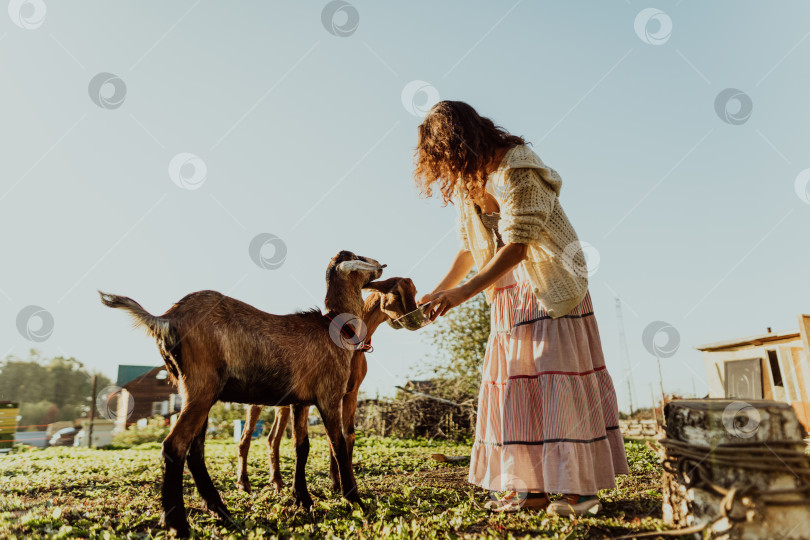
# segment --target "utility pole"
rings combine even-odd
[[[97,381],[97,375],[93,375],[92,381],[91,402],[89,417],[88,436],[87,447],[90,448],[92,447],[93,426],[95,417],[96,401]]]
[[[624,324],[620,298],[616,295],[615,300],[615,304],[617,315],[617,319],[619,331],[619,342],[621,354],[625,362],[626,366],[627,389],[630,414],[631,418],[634,412],[633,401],[633,395],[632,386],[633,388],[631,369]]]
[[[695,398],[699,397],[697,395],[695,382],[695,378],[693,377],[691,378],[693,393],[693,397]]]
[[[657,354],[656,357],[658,367],[659,377],[659,381],[660,389],[662,397],[662,407],[666,403],[666,399],[664,390],[663,385],[663,381],[661,365],[660,358]],[[662,412],[663,415],[663,409]]]

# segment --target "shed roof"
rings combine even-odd
[[[140,377],[148,373],[152,370],[160,366],[129,365],[119,365],[116,383],[117,387],[123,387],[128,383],[139,377]]]
[[[774,332],[741,338],[716,342],[694,347],[698,350],[703,351],[715,351],[728,349],[747,345],[758,346],[768,342],[777,341],[788,339],[799,338],[800,334],[798,329],[784,332]]]

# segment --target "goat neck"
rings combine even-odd
[[[374,292],[368,296],[365,300],[362,311],[362,319],[366,326],[366,340],[369,340],[380,324],[386,321],[388,317],[382,310],[381,302],[383,297],[378,293]]]
[[[333,313],[337,314],[344,313],[360,316],[363,308],[363,300],[360,287],[342,279],[338,278],[327,286],[327,292],[324,303],[327,313]]]

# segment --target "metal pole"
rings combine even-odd
[[[617,320],[619,331],[619,338],[620,350],[626,365],[627,388],[629,404],[630,416],[631,418],[634,412],[633,401],[633,394],[632,389],[633,383],[632,379],[630,362],[626,338],[624,326],[623,315],[621,305],[621,300],[619,297],[615,297],[615,303],[617,315]]]
[[[88,438],[87,445],[88,449],[92,447],[93,425],[95,417],[96,400],[97,382],[97,375],[93,375],[92,384],[91,399],[91,403],[89,415]]]
[[[666,398],[663,385],[663,380],[661,366],[660,357],[656,356],[658,368],[659,376],[659,382],[662,398],[662,407],[666,402]]]

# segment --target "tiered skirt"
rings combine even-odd
[[[615,475],[629,473],[622,436],[618,424],[618,407],[613,382],[606,368],[596,321],[589,295],[568,315],[553,320],[534,296],[529,279],[520,265],[496,283],[496,291],[491,307],[491,331],[485,356],[478,408],[475,440],[470,464],[469,481],[488,490],[526,490],[556,493],[595,494],[599,489],[615,488]]]

